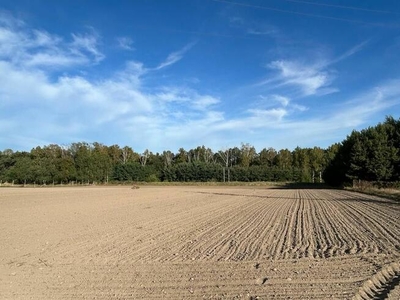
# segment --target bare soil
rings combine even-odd
[[[399,299],[400,263],[400,203],[374,196],[339,190],[297,189],[278,189],[263,187],[146,187],[135,189],[128,187],[32,188],[0,188],[0,299]]]

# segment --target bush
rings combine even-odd
[[[151,174],[146,178],[146,182],[158,182],[160,181],[157,175],[155,174]]]

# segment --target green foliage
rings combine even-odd
[[[272,148],[264,148],[258,154],[251,144],[242,143],[240,148],[236,147],[222,150],[215,153],[203,145],[187,151],[181,147],[176,154],[170,151],[155,154],[147,150],[142,154],[137,153],[127,146],[121,148],[117,145],[108,146],[98,143],[74,143],[68,146],[50,145],[43,147],[37,147],[28,152],[14,152],[9,149],[0,152],[0,180],[4,182],[49,184],[74,182],[85,183],[105,183],[110,180],[119,181],[145,181],[149,182],[166,181],[175,182],[240,181],[244,182],[263,181],[319,182],[321,172],[326,183],[339,186],[350,183],[354,180],[363,180],[383,183],[398,181],[400,174],[400,121],[388,116],[384,123],[359,131],[354,131],[343,141],[329,147],[325,150],[317,147],[311,148],[297,148],[292,151],[285,149],[277,151]]]
[[[275,149],[273,148],[267,148],[269,149],[263,148],[259,154],[258,159],[258,164],[261,165],[270,167],[274,166],[275,159],[277,155],[277,153]]]
[[[160,181],[158,176],[155,174],[151,174],[146,178],[146,182],[158,182]]]
[[[117,164],[114,168],[112,175],[113,179],[117,181],[158,181],[158,177],[153,167],[148,165],[144,166],[139,163],[133,162],[132,163],[122,164]],[[157,180],[154,180],[156,176]]]
[[[385,122],[369,128],[359,131],[353,131],[337,148],[336,153],[330,161],[324,173],[324,179],[328,184],[336,185],[351,184],[352,180],[359,180],[383,182],[397,181],[399,177],[399,167],[400,155],[399,151],[400,141],[400,119],[396,121],[391,117],[387,117]]]
[[[163,169],[162,176],[163,181],[179,181],[183,182],[190,181],[202,182],[213,181],[221,181],[222,177],[222,166],[217,164],[208,163],[204,162],[197,161],[190,163],[184,162],[178,163],[169,167]]]
[[[35,181],[34,165],[32,160],[30,157],[26,156],[27,157],[20,157],[12,167],[8,170],[6,178],[11,181],[15,181],[17,183],[21,183],[21,184],[26,182],[30,183]]]

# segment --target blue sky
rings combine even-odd
[[[189,149],[202,145],[218,150],[250,142],[259,151],[263,148],[325,147],[342,140],[354,129],[366,128],[384,120],[386,115],[400,117],[400,2],[396,0],[325,1],[269,0],[208,0],[62,1],[0,0],[0,149],[29,150],[33,147],[54,143],[62,145],[80,141],[127,145],[140,153],[147,148],[154,152],[166,150],[176,151],[181,147]]]

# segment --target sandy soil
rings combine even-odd
[[[238,187],[142,187],[138,190],[127,187],[99,187],[71,188],[0,188],[0,299],[9,299],[387,299],[399,299],[400,261],[400,204],[381,198],[344,191],[328,190],[308,190]]]

